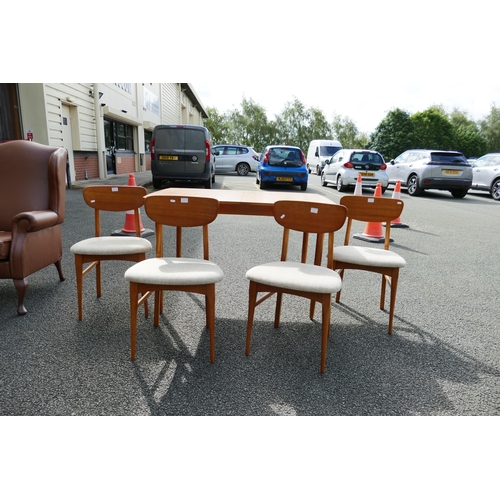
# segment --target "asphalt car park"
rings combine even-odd
[[[497,321],[500,284],[495,258],[500,241],[497,227],[499,204],[486,192],[471,192],[461,200],[444,191],[429,191],[422,197],[411,197],[403,190],[400,195],[405,204],[401,218],[410,228],[392,230],[392,248],[408,261],[399,278],[393,334],[387,335],[387,311],[379,310],[378,297],[380,281],[369,273],[347,271],[340,304],[332,304],[332,319],[325,375],[319,373],[321,308],[310,321],[309,304],[296,297],[284,297],[281,327],[273,328],[274,304],[262,304],[255,319],[251,355],[244,355],[248,298],[247,269],[256,264],[279,259],[282,232],[272,218],[220,215],[210,227],[210,258],[222,267],[226,276],[216,289],[216,363],[209,363],[207,331],[204,327],[204,302],[193,294],[167,294],[159,328],[141,314],[138,320],[138,358],[130,362],[128,284],[122,279],[128,263],[116,262],[103,267],[103,296],[97,300],[92,275],[84,285],[84,319],[78,322],[73,258],[69,246],[92,233],[91,209],[85,207],[79,188],[67,191],[67,211],[63,231],[63,269],[67,280],[59,282],[56,271],[50,267],[31,276],[26,298],[27,316],[16,316],[16,292],[10,280],[0,280],[0,414],[5,415],[434,415],[500,415],[500,366]],[[254,176],[217,175],[212,189],[257,189]],[[318,193],[338,202],[343,195],[332,187],[323,187],[318,176],[310,176],[307,193]],[[103,222],[103,232],[110,233],[123,226],[125,214],[117,214]],[[200,238],[194,230],[186,233],[185,248],[194,254],[200,250]],[[297,186],[273,185],[268,190],[297,190]],[[165,231],[166,247],[171,250],[172,232]],[[154,227],[143,210],[142,217],[145,228]],[[343,243],[343,229],[336,234],[335,245]],[[394,194],[391,186],[383,195],[390,198]],[[372,197],[372,188],[362,192]]]

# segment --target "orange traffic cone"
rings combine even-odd
[[[365,226],[364,232],[361,234],[354,234],[353,237],[362,240],[370,242],[381,243],[385,243],[385,233],[382,227],[382,222],[367,222]],[[379,182],[376,186],[374,197],[382,197],[381,185]]]
[[[125,223],[123,228],[119,231],[113,231],[112,236],[136,236],[136,226],[135,221],[134,210],[126,211]],[[139,217],[140,229],[141,237],[147,237],[153,235],[155,231],[148,229],[146,230],[143,225],[139,208]],[[132,172],[129,176],[128,186],[136,186],[135,176]]]
[[[401,222],[401,217],[399,216],[398,218],[392,221],[391,222],[391,228],[408,228],[409,226],[410,225]],[[401,181],[397,180],[396,184],[394,189],[392,198],[396,199],[400,199],[401,197]]]
[[[357,180],[354,192],[354,195],[362,195],[362,175],[360,174],[358,174]]]

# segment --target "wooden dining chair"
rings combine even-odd
[[[325,373],[327,345],[329,335],[332,294],[341,289],[341,278],[333,269],[334,241],[334,233],[344,225],[347,211],[343,205],[289,201],[277,201],[274,205],[274,219],[284,228],[283,233],[281,260],[256,266],[247,271],[246,276],[250,281],[246,347],[246,355],[250,354],[250,347],[255,307],[275,294],[277,295],[274,324],[275,328],[279,328],[283,294],[289,294],[310,299],[310,319],[314,314],[314,306],[317,301],[322,304],[322,334],[320,372]],[[303,232],[301,258],[300,262],[287,260],[290,235],[290,230]],[[310,234],[316,234],[314,264],[307,264],[307,253]],[[327,266],[322,266],[322,254],[325,234],[328,234]],[[258,293],[266,293],[258,299]]]
[[[102,293],[101,274],[101,261],[118,260],[137,262],[146,259],[146,254],[152,250],[152,244],[146,239],[141,237],[139,209],[144,203],[144,197],[148,192],[143,186],[113,186],[101,185],[99,186],[88,186],[83,189],[83,198],[87,205],[94,209],[95,236],[75,243],[70,250],[75,255],[75,262],[78,302],[78,319],[82,321],[83,297],[83,277],[89,273],[92,269],[96,268],[96,287],[97,297],[101,297]],[[129,212],[133,211],[136,231],[136,236],[101,236],[101,211],[110,212]]]
[[[146,196],[145,203],[146,214],[155,222],[156,238],[156,258],[150,258],[136,264],[126,271],[125,278],[130,284],[131,352],[131,361],[136,359],[136,336],[138,308],[153,291],[155,295],[154,316],[154,327],[159,326],[160,315],[163,311],[163,291],[182,291],[205,295],[206,323],[210,337],[210,363],[215,362],[215,284],[223,279],[224,274],[220,267],[209,260],[209,244],[208,225],[215,220],[218,214],[219,203],[217,199],[191,196]],[[203,259],[182,257],[182,228],[202,226],[203,240]],[[165,257],[163,243],[163,225],[176,227],[176,257]]]
[[[377,197],[355,196],[345,196],[340,199],[341,204],[347,207],[347,224],[344,245],[335,248],[333,268],[337,270],[344,281],[344,271],[349,268],[377,273],[382,275],[380,302],[380,309],[384,310],[386,283],[390,288],[390,301],[388,333],[392,334],[394,312],[399,273],[400,268],[406,267],[406,261],[398,254],[390,250],[390,236],[391,222],[399,217],[405,204],[399,199]],[[354,220],[370,223],[386,223],[384,249],[371,246],[362,246],[350,245],[352,224]],[[341,290],[336,293],[336,303],[340,302]]]

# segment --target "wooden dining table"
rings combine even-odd
[[[332,204],[336,204],[324,196],[314,193],[310,193],[286,191],[239,190],[221,189],[179,188],[173,187],[160,190],[146,195],[146,198],[151,197],[165,196],[196,197],[205,197],[214,198],[219,201],[219,214],[245,215],[266,216],[273,216],[273,206],[276,201],[283,200],[307,201],[315,203]]]

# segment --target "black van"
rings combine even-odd
[[[183,181],[202,182],[205,188],[210,189],[215,179],[215,167],[211,150],[210,133],[205,127],[189,125],[159,125],[154,128],[151,144],[151,166],[153,185],[155,189],[161,189],[163,181]]]

